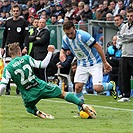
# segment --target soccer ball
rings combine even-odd
[[[89,119],[90,117],[88,113],[82,110],[81,110],[79,114],[82,119]]]

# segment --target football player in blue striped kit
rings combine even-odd
[[[84,97],[82,91],[83,86],[87,81],[90,74],[92,75],[93,79],[93,87],[95,91],[100,92],[110,90],[112,95],[114,99],[117,99],[117,95],[115,82],[113,81],[108,82],[110,83],[102,83],[103,75],[103,69],[108,72],[112,70],[112,68],[106,60],[104,52],[100,44],[97,42],[95,40],[89,33],[82,30],[76,30],[75,26],[74,26],[73,22],[70,21],[63,24],[63,29],[65,33],[65,34],[63,37],[62,43],[62,47],[60,53],[60,59],[61,61],[65,61],[66,57],[65,54],[65,50],[66,50],[70,49],[77,59],[77,68],[74,79],[75,85],[75,95],[83,101],[84,101]]]

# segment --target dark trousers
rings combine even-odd
[[[122,85],[121,81],[122,83],[121,79],[122,75],[121,77],[121,58],[119,62],[118,73],[118,85],[120,92],[120,94],[123,94],[122,89]]]
[[[123,95],[122,93],[123,97],[125,97],[129,98],[130,96],[131,90],[131,86],[130,81],[132,73],[133,67],[133,57],[121,57],[121,68],[120,66],[121,70],[121,84]]]
[[[37,69],[39,68],[34,68],[34,74],[39,78],[42,80],[47,81],[47,79],[45,69],[40,69],[42,68]]]

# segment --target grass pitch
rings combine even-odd
[[[44,111],[45,113],[49,113],[55,116],[55,120],[41,119],[31,114],[27,113],[24,106],[22,101],[21,96],[16,96],[14,89],[12,89],[11,94],[10,96],[3,95],[0,99],[0,133],[133,133],[133,98],[131,98],[131,102],[119,103],[116,101],[110,96],[106,96],[98,95],[99,96],[91,95],[85,95],[85,103],[92,105],[95,109],[97,113],[97,118],[95,119],[82,119],[78,117],[76,118],[72,117],[76,114],[77,108],[74,104],[69,103],[64,100],[53,98],[55,99],[49,99],[41,100],[37,105],[38,109]]]

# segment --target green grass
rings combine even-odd
[[[55,116],[55,120],[47,120],[41,119],[26,112],[26,111],[21,98],[20,96],[16,96],[15,93],[14,89],[13,89],[10,96],[3,95],[0,99],[0,133],[133,133],[133,98],[131,98],[132,102],[119,103],[115,101],[112,97],[108,96],[103,96],[85,95],[85,102],[92,105],[96,110],[97,112],[97,118],[95,119],[87,119],[75,118],[73,117],[77,111],[77,107],[73,104],[69,104],[65,101],[60,99],[49,99],[41,100],[37,105],[38,109],[39,109],[47,113],[49,113]]]

